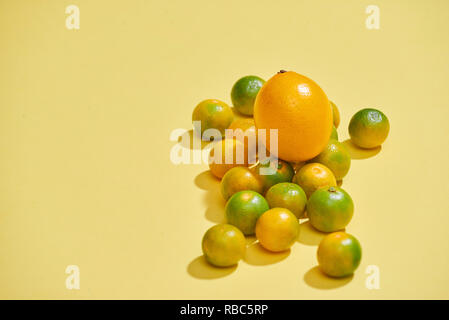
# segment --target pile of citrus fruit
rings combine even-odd
[[[240,79],[232,86],[231,97],[234,109],[245,117],[234,120],[234,111],[224,102],[217,100],[203,100],[194,110],[192,120],[201,122],[201,131],[196,133],[204,139],[203,134],[207,129],[215,129],[221,136],[210,151],[209,164],[211,173],[221,181],[221,192],[226,202],[225,210],[227,223],[215,225],[206,232],[202,241],[202,250],[207,261],[213,266],[224,267],[235,265],[245,256],[246,246],[245,236],[255,235],[260,245],[271,252],[281,252],[289,249],[297,240],[300,230],[300,219],[309,219],[311,225],[319,231],[328,233],[318,246],[317,257],[320,269],[327,275],[333,277],[343,277],[352,274],[359,265],[361,258],[361,245],[355,237],[343,231],[353,218],[354,204],[348,192],[341,188],[341,182],[350,170],[351,157],[344,144],[339,142],[337,131],[340,121],[339,109],[313,80],[294,72],[282,70],[266,82],[257,76],[247,76]],[[349,134],[353,143],[360,148],[376,148],[386,140],[389,130],[389,121],[381,111],[374,109],[362,109],[353,116],[349,125]],[[270,158],[261,160],[255,151],[260,145],[260,140],[249,138],[258,136],[260,129],[265,129],[266,138],[264,147],[269,151],[272,160],[276,156],[277,166],[271,174],[265,174],[261,171],[271,166]],[[244,136],[226,136],[227,129],[242,129]],[[277,147],[271,139],[272,128],[277,130]],[[237,148],[245,149],[244,156],[237,159]]]

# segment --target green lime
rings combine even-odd
[[[235,193],[228,201],[225,208],[226,216],[228,223],[237,227],[246,235],[252,235],[255,231],[255,226],[258,219],[265,211],[269,210],[269,205],[263,196],[254,191],[247,190]]]
[[[320,242],[317,252],[319,267],[326,275],[333,277],[343,277],[351,275],[356,270],[360,263],[362,254],[362,250],[359,241],[353,236],[344,232],[336,232],[328,235]]]
[[[266,199],[271,209],[272,208],[284,208],[288,209],[298,218],[303,218],[306,206],[307,201],[307,197],[303,189],[297,184],[288,182],[280,183],[273,186],[267,191],[266,195]]]
[[[278,159],[276,171],[272,174],[260,174],[263,173],[260,169],[265,168],[269,169],[271,165],[270,161],[261,162],[255,167],[253,169],[256,174],[259,178],[263,185],[263,193],[267,192],[268,189],[274,185],[283,182],[291,182],[295,173],[293,167],[288,162]]]
[[[307,216],[309,217],[311,225],[321,232],[332,232],[344,229],[349,223],[353,216],[354,206],[352,199],[348,193],[339,187],[331,187],[327,188],[323,188],[316,191],[311,195],[307,203]]]
[[[256,76],[245,76],[237,81],[234,85],[231,92],[231,99],[234,107],[241,113],[249,116],[253,115],[253,111],[254,103],[256,97],[260,89],[266,81]]]
[[[350,121],[349,128],[349,133],[354,144],[362,148],[374,148],[380,146],[387,138],[390,128],[389,121],[385,114],[376,109],[367,108],[359,111],[354,115]]]
[[[335,140],[331,139],[328,143],[326,147],[317,157],[313,158],[310,162],[315,162],[320,163],[324,165],[330,169],[334,174],[336,180],[341,180],[348,172],[350,168],[351,162],[351,158],[349,153],[345,146],[341,143]]]
[[[202,242],[202,249],[206,260],[214,266],[222,267],[226,267],[234,265],[245,256],[246,248],[246,241],[244,236],[238,228],[228,224],[219,224],[210,228],[203,237]]]

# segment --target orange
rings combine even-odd
[[[199,133],[203,135],[204,131],[211,129],[215,129],[219,131],[222,136],[225,134],[225,129],[229,127],[232,122],[234,118],[234,115],[231,108],[224,102],[219,100],[213,99],[208,99],[199,103],[194,110],[192,116],[192,121],[199,121],[201,125],[201,129]],[[195,131],[200,128],[195,127]]]
[[[202,242],[202,249],[206,260],[214,266],[223,267],[228,267],[236,264],[244,257],[246,250],[246,241],[244,236],[238,228],[228,224],[219,224],[210,228],[203,237]]]
[[[331,101],[328,102],[330,103],[333,115],[333,123],[335,127],[335,128],[339,128],[338,127],[340,123],[340,114],[337,106]]]
[[[321,188],[333,186],[336,187],[337,185],[335,177],[331,170],[325,166],[319,163],[310,163],[305,165],[296,173],[295,177],[295,181],[299,186],[303,188],[308,198],[317,190]]]
[[[257,238],[261,246],[270,251],[275,252],[280,252],[289,249],[295,242],[299,234],[300,227],[299,222],[295,215],[290,210],[283,208],[274,208],[267,211],[258,219],[255,230]]]
[[[244,143],[245,147],[245,151],[248,155],[250,163],[255,163],[257,158],[257,132],[253,118],[239,118],[234,120],[228,128],[228,130],[226,134],[228,138],[235,138],[240,141]],[[230,136],[231,134],[230,130],[232,130],[232,136]]]
[[[265,129],[267,137],[266,146],[274,156],[275,147],[270,144],[270,129],[278,129],[278,158],[291,162],[296,162],[308,160],[319,154],[325,147],[331,135],[333,121],[331,108],[327,97],[323,90],[312,80],[295,72],[289,72],[281,71],[266,82],[257,95],[254,108],[254,118],[257,129]]]
[[[234,194],[240,191],[249,190],[256,191],[254,192],[262,193],[263,189],[263,185],[256,175],[249,169],[245,167],[234,167],[227,172],[223,177],[221,181],[221,192],[225,200],[227,200]]]
[[[209,167],[213,175],[221,179],[227,171],[234,167],[239,166],[248,166],[248,158],[245,152],[244,144],[236,139],[225,139],[218,142],[216,142],[210,152],[209,159]]]

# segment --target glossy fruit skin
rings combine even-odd
[[[331,105],[333,117],[333,123],[336,129],[338,127],[340,123],[340,115],[338,107],[335,104],[335,103],[329,100],[330,105]]]
[[[311,160],[311,162],[321,163],[330,169],[333,173],[337,181],[342,179],[346,176],[349,171],[351,164],[351,157],[348,151],[345,146],[341,143],[335,140],[331,139],[325,149],[316,157]]]
[[[379,110],[370,108],[366,108],[359,111],[352,117],[348,128],[351,139],[354,144],[362,148],[374,148],[380,146],[385,141],[388,136],[390,126],[388,118]]]
[[[262,86],[264,85],[265,81],[259,77],[255,76],[245,76],[237,81],[234,85],[231,91],[231,98],[233,105],[239,113],[252,117],[254,109],[254,102],[259,91]]]
[[[272,174],[266,175],[260,174],[262,173],[261,168],[270,168],[270,161],[260,162],[255,168],[254,166],[253,170],[258,177],[262,183],[263,187],[263,195],[267,192],[269,188],[276,184],[283,182],[291,182],[294,175],[294,171],[292,166],[288,162],[278,159],[278,162],[276,172]]]
[[[257,129],[265,129],[267,137],[266,145],[271,154],[276,155],[273,148],[270,144],[270,129],[278,129],[278,148],[277,157],[290,162],[296,162],[308,160],[319,154],[329,140],[332,128],[332,110],[329,106],[329,102],[325,93],[313,80],[294,72],[281,72],[270,78],[260,90],[256,98],[254,110],[254,117]]]
[[[251,170],[245,167],[234,167],[227,172],[223,177],[220,185],[222,194],[225,200],[228,200],[231,196],[240,191],[249,190],[254,191],[258,193],[262,193],[262,184],[260,181]]]
[[[211,264],[218,267],[228,267],[237,264],[240,260],[244,258],[246,250],[246,241],[242,232],[237,228],[228,224],[219,224],[210,228],[203,237],[202,242],[202,249],[205,259]]]
[[[347,192],[341,188],[337,187],[330,187],[317,190],[310,197],[307,203],[307,215],[312,226],[318,230],[324,232],[335,232],[343,229],[348,225],[352,218],[354,210],[353,200]]]
[[[258,220],[256,226],[256,236],[261,246],[270,251],[275,252],[281,252],[287,250],[294,244],[298,237],[300,228],[298,219],[290,210],[283,208],[274,208],[265,212]]]
[[[248,155],[249,163],[256,163],[257,159],[257,131],[255,127],[254,118],[239,118],[234,120],[228,128],[228,130],[233,130],[233,137],[240,141],[244,143],[245,147],[245,150]],[[243,132],[238,132],[239,129]]]
[[[248,166],[248,156],[245,150],[243,143],[235,139],[223,139],[223,140],[216,142],[210,152],[209,159],[209,167],[213,175],[220,179],[223,177],[225,173],[234,167],[241,166]],[[241,154],[241,159],[236,155]],[[230,160],[231,161],[227,161],[226,157]]]
[[[336,232],[330,234],[323,238],[323,239],[319,245],[317,252],[317,257],[320,269],[329,276],[334,277],[343,277],[351,275],[356,270],[360,263],[362,254],[362,250],[359,241],[353,236],[344,232]]]
[[[330,169],[323,165],[319,163],[308,163],[301,168],[295,175],[294,181],[304,190],[308,198],[318,189],[333,186],[337,186],[336,180],[334,175]]]
[[[271,209],[272,208],[285,208],[290,210],[298,219],[304,217],[305,207],[306,209],[307,198],[306,194],[300,186],[293,183],[286,182],[282,183],[279,183],[273,186],[267,191],[266,195],[266,199]]]
[[[206,129],[216,129],[224,136],[226,130],[232,122],[234,118],[234,115],[231,108],[224,102],[219,100],[213,99],[208,99],[199,103],[194,110],[192,116],[192,121],[201,121],[201,137]]]
[[[235,193],[227,202],[225,208],[227,223],[235,226],[241,230],[245,236],[254,234],[256,222],[263,213],[269,209],[269,205],[263,196],[256,192],[247,190]]]
[[[335,126],[332,127],[331,137],[330,135],[330,140],[337,140],[338,142],[338,133]]]

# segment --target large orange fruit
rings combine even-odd
[[[327,96],[321,88],[311,79],[292,71],[287,72],[281,71],[266,82],[260,90],[256,98],[254,109],[254,118],[257,129],[265,129],[267,136],[266,147],[274,154],[274,147],[270,145],[270,129],[278,129],[278,148],[277,157],[292,162],[296,162],[308,160],[318,155],[326,146],[331,134],[333,121],[332,113]]]

